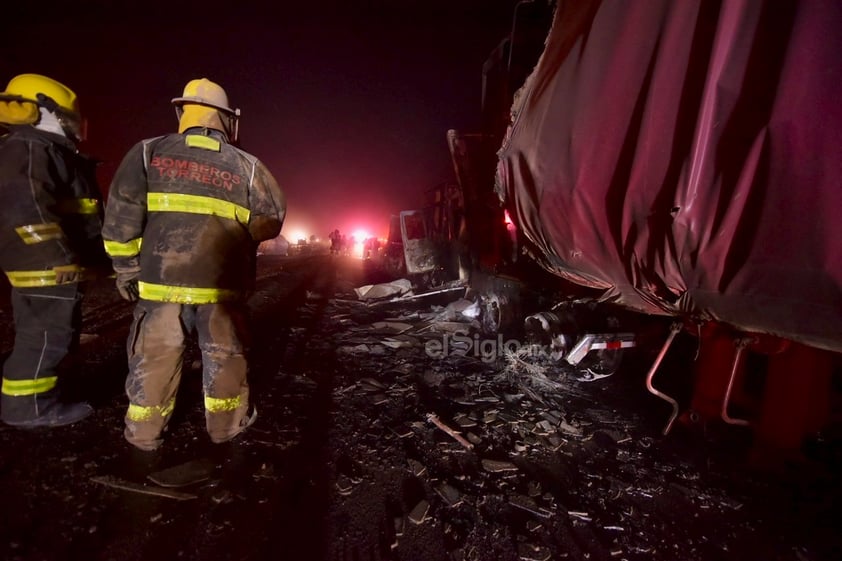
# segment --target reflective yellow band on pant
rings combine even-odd
[[[47,223],[26,225],[15,228],[15,230],[21,238],[27,244],[34,244],[55,239],[60,239],[64,237],[63,231],[58,224],[54,223]]]
[[[38,379],[18,380],[11,380],[3,377],[2,386],[2,394],[9,396],[26,396],[38,394],[46,392],[54,388],[57,383],[57,377],[53,376]]]
[[[216,398],[208,396],[205,396],[204,401],[206,410],[211,413],[217,413],[234,411],[242,405],[242,396],[238,396],[231,398]]]
[[[185,141],[187,146],[191,147],[195,147],[217,152],[221,151],[221,142],[211,137],[200,135],[187,135]]]
[[[142,238],[137,238],[124,243],[108,240],[104,240],[104,245],[106,253],[111,257],[132,257],[139,254],[142,244]]]
[[[177,212],[212,215],[237,221],[242,224],[248,224],[250,216],[250,210],[232,202],[205,196],[171,193],[147,193],[147,207],[149,211],[166,212]]]
[[[238,299],[240,293],[234,290],[213,288],[202,288],[162,285],[143,282],[139,282],[138,285],[140,298],[153,301],[186,304],[207,304]]]
[[[151,421],[154,417],[166,418],[173,412],[175,404],[175,397],[165,404],[154,406],[145,406],[134,404],[130,404],[125,417],[130,421],[139,422]]]
[[[80,198],[76,199],[68,199],[60,201],[57,205],[57,212],[64,214],[97,214],[99,211],[99,200],[92,198]]]

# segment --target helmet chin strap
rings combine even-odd
[[[239,118],[240,112],[238,108],[235,114],[227,116],[225,120],[226,128],[226,134],[231,144],[238,145],[239,141]]]
[[[85,135],[85,122],[76,116],[65,114],[61,107],[51,97],[38,93],[37,98],[41,117],[35,128],[62,135],[76,142],[84,141]],[[59,126],[56,130],[56,122]]]

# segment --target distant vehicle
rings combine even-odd
[[[313,252],[316,248],[314,244],[310,244],[307,239],[303,238],[299,238],[290,248],[290,253],[295,255],[299,255],[306,254]]]
[[[404,250],[404,246],[400,215],[392,215],[390,218],[390,224],[389,233],[385,244],[382,250],[382,260],[385,271],[386,270],[395,277],[404,277],[407,272],[406,260]]]
[[[262,242],[258,245],[258,255],[276,255],[285,256],[289,254],[290,244],[288,240],[282,235],[278,235],[276,238]]]
[[[420,285],[430,285],[452,277],[467,280],[467,267],[468,255],[465,247],[462,190],[458,184],[452,181],[441,183],[426,191],[423,208],[402,211],[391,217],[389,236],[382,252],[389,268],[414,277]]]

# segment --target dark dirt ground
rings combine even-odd
[[[746,462],[747,436],[739,427],[716,428],[700,435],[678,424],[667,437],[661,435],[669,406],[646,392],[643,381],[653,353],[643,348],[628,355],[619,374],[590,384],[577,383],[556,372],[539,384],[524,365],[453,355],[442,358],[427,357],[423,345],[444,335],[428,313],[443,310],[456,295],[410,300],[386,306],[367,306],[354,301],[353,287],[390,280],[367,261],[318,255],[289,258],[262,256],[257,290],[250,301],[254,330],[251,383],[259,419],[242,437],[222,445],[209,444],[204,429],[197,348],[189,347],[177,408],[164,446],[157,453],[140,453],[123,441],[125,340],[131,309],[108,283],[92,287],[86,303],[78,387],[97,408],[93,416],[71,427],[30,432],[0,427],[0,559],[19,561],[74,559],[101,560],[474,560],[757,560],[828,561],[842,558],[839,455],[822,448],[811,459],[760,470]],[[156,490],[147,475],[197,459],[207,459],[212,467],[206,480],[176,490],[191,497],[182,501],[115,488],[92,480],[107,476]],[[12,344],[11,314],[6,299],[0,307],[0,348],[5,358]],[[431,413],[470,441],[470,449],[432,423]],[[663,369],[681,376],[684,363],[668,360]]]

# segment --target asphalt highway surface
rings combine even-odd
[[[430,298],[406,298],[378,306],[359,301],[354,288],[393,280],[370,261],[316,254],[291,257],[261,256],[256,290],[249,300],[253,329],[250,382],[259,417],[254,425],[232,442],[213,446],[205,435],[201,390],[201,360],[195,342],[188,346],[176,411],[160,451],[138,452],[123,440],[125,342],[133,305],[122,301],[109,280],[91,285],[84,307],[83,339],[74,388],[95,406],[94,415],[73,426],[29,432],[0,426],[0,559],[11,561],[65,560],[322,560],[329,561],[690,560],[830,561],[842,558],[839,458],[826,451],[808,462],[763,472],[743,463],[744,434],[699,435],[678,427],[666,438],[660,432],[668,413],[665,404],[645,392],[641,376],[652,357],[642,350],[621,372],[598,382],[579,384],[549,369],[502,356],[492,360],[465,352],[433,356],[427,351],[460,325],[472,330],[469,294],[452,289]],[[0,300],[0,350],[4,359],[12,345],[13,329],[7,297]]]

